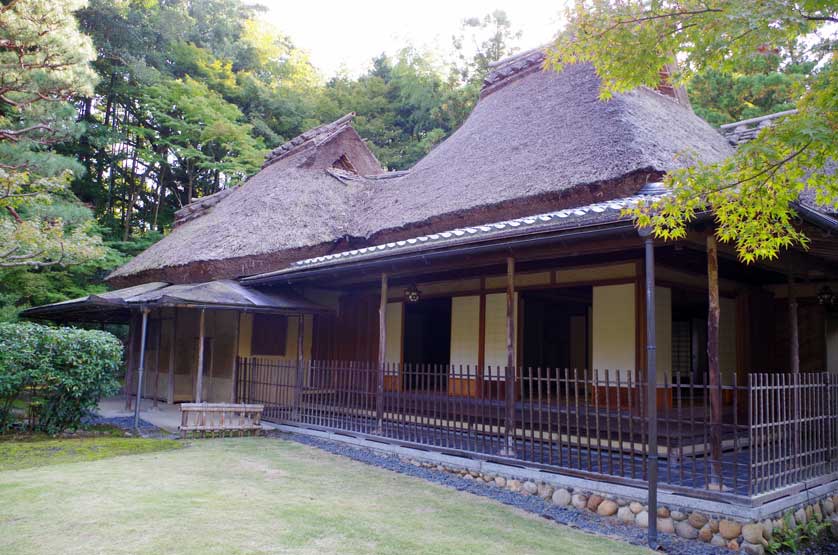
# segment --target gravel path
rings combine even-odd
[[[623,524],[612,518],[604,518],[589,512],[567,507],[557,507],[536,496],[523,495],[486,484],[481,481],[467,480],[450,473],[416,466],[402,461],[395,455],[380,454],[371,450],[309,436],[282,433],[275,436],[321,449],[327,452],[347,457],[356,461],[419,478],[458,490],[489,498],[559,523],[592,533],[617,539],[636,545],[646,545],[646,529]],[[659,533],[660,551],[676,555],[729,555],[734,552],[696,541],[687,541],[673,535]]]
[[[97,415],[92,415],[84,419],[83,423],[87,425],[112,425],[129,432],[134,432],[134,418],[130,416],[120,417],[104,417]],[[176,437],[176,434],[171,434],[140,418],[139,423],[139,429],[140,435],[144,437],[165,438]]]

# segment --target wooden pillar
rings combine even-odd
[[[134,410],[134,426],[135,430],[139,430],[139,415],[141,408],[143,385],[143,377],[145,356],[149,308],[143,308],[142,313],[140,342],[136,400]]]
[[[712,231],[707,233],[708,310],[707,350],[708,358],[709,382],[709,394],[711,409],[711,421],[710,434],[712,465],[711,487],[715,486],[721,489],[723,482],[721,467],[721,373],[719,355],[719,338],[720,306],[718,268],[718,250],[715,236]]]
[[[794,277],[789,263],[789,269],[787,274],[788,286],[788,305],[789,335],[790,371],[794,374],[799,374],[800,370],[799,341],[798,308],[794,285]]]
[[[388,277],[386,273],[382,273],[381,278],[381,284],[379,310],[379,335],[378,368],[377,393],[376,404],[377,428],[379,433],[383,433],[384,397],[384,386],[386,351],[386,316],[388,293]]]
[[[136,319],[133,313],[129,319],[129,326],[127,342],[127,351],[125,357],[125,365],[126,367],[124,379],[125,410],[130,410],[132,406],[132,402],[131,398],[132,394],[133,372],[133,368],[135,349]]]
[[[303,364],[304,330],[304,317],[301,313],[297,319],[296,371],[295,388],[294,394],[295,398],[294,407],[295,420],[299,420],[301,414],[302,394],[304,377]]]
[[[199,327],[197,372],[196,373],[196,383],[195,402],[199,403],[202,402],[203,372],[204,355],[205,321],[205,309],[201,308],[200,312]]]
[[[238,397],[239,365],[239,347],[240,333],[241,313],[236,311],[236,324],[233,347],[233,359],[231,373],[232,380],[231,391],[231,403],[238,403]]]
[[[645,287],[646,353],[645,360],[647,372],[648,439],[647,460],[648,494],[648,511],[650,515],[657,515],[658,456],[657,395],[656,332],[656,319],[654,242],[650,228],[643,228],[640,233],[644,240],[645,260]],[[648,529],[648,545],[653,549],[658,549],[657,530],[657,518],[650,518]]]
[[[790,371],[792,375],[793,390],[794,448],[797,469],[801,467],[801,428],[800,424],[801,418],[800,380],[799,347],[798,308],[794,285],[794,278],[790,261],[787,274],[788,284],[788,300]]]
[[[162,319],[162,312],[159,311],[157,320],[155,342],[155,352],[156,356],[155,365],[155,373],[153,391],[153,407],[154,409],[158,408],[159,385],[161,354]]]
[[[171,405],[174,404],[175,384],[176,345],[177,341],[178,308],[173,308],[174,313],[172,323],[172,332],[170,338],[168,365],[167,401],[167,404]]]
[[[514,257],[507,257],[506,325],[507,329],[506,339],[507,355],[507,362],[505,370],[505,409],[506,451],[505,456],[515,456],[515,451],[514,447],[515,437],[515,387],[516,361],[514,344],[515,336],[515,301],[514,296],[515,262]]]

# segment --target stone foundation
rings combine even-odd
[[[736,551],[740,550],[751,555],[763,555],[775,530],[784,529],[791,525],[805,524],[812,519],[831,521],[831,532],[838,540],[838,491],[831,495],[783,514],[757,522],[740,521],[689,509],[685,507],[660,506],[657,511],[657,528],[660,533],[674,534],[686,540],[695,540]],[[612,494],[598,492],[594,489],[555,487],[549,483],[532,481],[524,478],[476,470],[424,461],[420,459],[401,456],[400,461],[416,466],[458,475],[468,481],[482,481],[487,487],[500,488],[523,495],[535,495],[558,506],[573,507],[578,510],[591,512],[605,518],[613,518],[624,524],[647,528],[649,521],[648,506],[640,500],[617,497]]]

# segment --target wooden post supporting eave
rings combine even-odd
[[[651,228],[641,228],[640,233],[644,243],[645,269],[645,286],[646,354],[645,359],[647,370],[647,382],[646,386],[648,414],[648,436],[647,459],[648,496],[649,514],[653,515],[657,514],[658,468],[658,419],[657,396],[656,305],[655,298],[656,290],[654,248],[654,241]],[[648,545],[653,549],[658,549],[657,528],[657,519],[652,517],[649,521],[648,532]]]
[[[381,285],[379,309],[379,335],[378,368],[377,393],[376,404],[377,426],[379,433],[383,433],[384,395],[384,385],[386,350],[386,331],[387,325],[386,320],[386,316],[388,293],[388,275],[382,272],[381,279]]]
[[[139,430],[139,415],[141,408],[143,385],[143,377],[145,356],[149,308],[143,308],[142,313],[140,342],[136,400],[134,410],[134,426],[135,430]]]
[[[132,396],[133,368],[135,349],[136,325],[136,319],[132,313],[129,320],[129,326],[127,342],[127,351],[125,357],[125,374],[124,381],[125,403],[125,410],[130,410],[132,406]]]
[[[198,353],[197,370],[196,383],[195,402],[198,403],[202,402],[203,373],[204,357],[205,320],[205,308],[200,310],[199,326]]]
[[[799,341],[798,310],[798,305],[794,285],[794,277],[791,267],[791,263],[787,274],[788,284],[788,309],[789,337],[790,371],[794,374],[799,374],[800,370]]]
[[[236,404],[238,400],[239,362],[239,351],[240,333],[241,313],[236,311],[236,325],[233,346],[233,360],[231,372],[232,379],[231,394],[231,403]]]
[[[507,355],[507,362],[505,372],[505,404],[506,456],[514,456],[515,426],[515,378],[516,374],[515,337],[515,301],[514,296],[515,260],[510,255],[507,259],[507,289],[506,294],[507,308],[506,313],[507,335],[506,339]]]
[[[796,467],[801,469],[801,429],[800,425],[801,407],[799,374],[800,374],[799,345],[798,306],[794,285],[794,277],[790,261],[787,274],[788,284],[788,310],[790,370],[792,374],[793,388],[794,444]]]
[[[303,364],[304,332],[304,317],[301,313],[297,319],[296,371],[294,397],[294,410],[295,420],[299,420],[301,415],[302,393],[304,377]]]
[[[159,387],[159,383],[161,359],[162,325],[163,321],[161,312],[158,312],[155,339],[155,354],[156,358],[155,363],[155,373],[153,391],[153,407],[154,409],[158,408]]]
[[[711,409],[711,428],[710,432],[712,467],[711,486],[722,488],[723,480],[721,465],[721,375],[719,352],[720,298],[719,293],[718,262],[718,249],[715,236],[711,230],[707,236],[708,310],[707,348],[709,377],[709,393]]]
[[[175,386],[176,343],[177,343],[178,308],[173,308],[172,332],[170,338],[168,368],[167,399],[167,404],[171,405],[174,404]]]

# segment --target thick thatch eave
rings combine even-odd
[[[342,156],[365,164],[374,159],[345,119],[317,129],[311,136],[275,153],[265,168],[248,182],[176,229],[164,239],[112,274],[113,283],[128,284],[152,278],[178,282],[194,279],[219,279],[277,270],[297,260],[409,236],[597,202],[633,194],[648,180],[657,180],[664,172],[696,162],[716,162],[730,155],[733,150],[722,136],[675,99],[645,88],[603,102],[597,99],[599,81],[591,66],[576,65],[559,74],[523,67],[519,76],[504,65],[502,79],[493,80],[491,94],[484,94],[463,126],[407,172],[363,177],[370,171],[346,172],[334,163]]]

